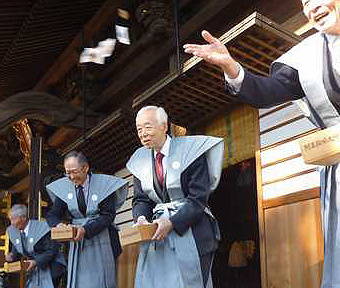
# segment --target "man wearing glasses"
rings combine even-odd
[[[114,221],[117,209],[124,203],[127,195],[127,181],[121,179],[113,176],[101,174],[91,174],[89,164],[85,156],[81,152],[73,151],[67,154],[64,159],[65,177],[64,177],[53,182],[46,187],[48,191],[54,194],[56,198],[47,220],[52,227],[58,227],[67,226],[62,222],[67,211],[71,219],[71,225],[77,228],[75,241],[70,243],[68,261],[68,273],[67,288],[76,288],[80,287],[85,288],[116,288],[115,269],[115,261],[121,250],[117,230],[114,225]]]

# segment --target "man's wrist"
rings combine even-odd
[[[226,76],[230,79],[234,79],[238,77],[240,70],[240,64],[233,59],[231,57],[231,60],[224,63],[220,67],[223,71]]]
[[[226,74],[224,72],[224,75],[227,85],[229,92],[231,92],[233,94],[237,94],[240,92],[242,84],[244,79],[245,73],[243,68],[238,62],[237,65],[239,70],[238,75],[236,78],[231,78]]]

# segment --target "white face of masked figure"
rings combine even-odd
[[[340,0],[302,0],[303,10],[308,19],[313,25],[319,31],[331,34],[336,34],[340,35]]]

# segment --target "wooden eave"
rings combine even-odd
[[[218,68],[196,57],[192,57],[183,63],[182,69],[172,72],[145,91],[132,99],[132,109],[129,113],[120,109],[115,111],[97,126],[87,132],[85,142],[83,136],[64,149],[64,153],[73,149],[81,150],[86,154],[94,168],[106,173],[112,173],[124,167],[127,160],[136,148],[140,145],[134,129],[134,115],[140,107],[151,104],[162,106],[168,111],[171,121],[177,125],[189,128],[194,128],[204,121],[238,103],[235,97],[227,94],[224,87],[223,74]],[[264,76],[268,75],[270,66],[272,62],[300,41],[302,38],[287,31],[265,17],[255,12],[224,34],[219,38],[228,48],[233,57],[247,69],[257,74]]]
[[[224,87],[223,74],[218,68],[196,57],[192,57],[183,64],[182,70],[171,73],[144,92],[132,99],[132,110],[134,114],[142,106],[153,104],[162,106],[168,111],[171,121],[176,124],[190,129],[199,123],[222,111],[226,111],[230,106],[238,102],[236,98],[227,94]],[[224,34],[219,38],[228,48],[233,57],[247,69],[257,74],[264,76],[268,75],[270,66],[272,62],[300,41],[302,38],[283,29],[272,21],[255,12]],[[64,150],[64,153],[72,149],[80,149],[90,158],[92,165],[107,173],[111,173],[124,166],[127,159],[140,144],[134,131],[134,119],[125,115],[121,110],[117,110],[87,134],[86,139],[80,138]]]

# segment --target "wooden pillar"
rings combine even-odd
[[[41,185],[41,168],[42,146],[42,137],[35,135],[37,133],[33,133],[31,140],[30,167],[30,186],[28,204],[28,209],[29,219],[39,219],[39,208]]]

